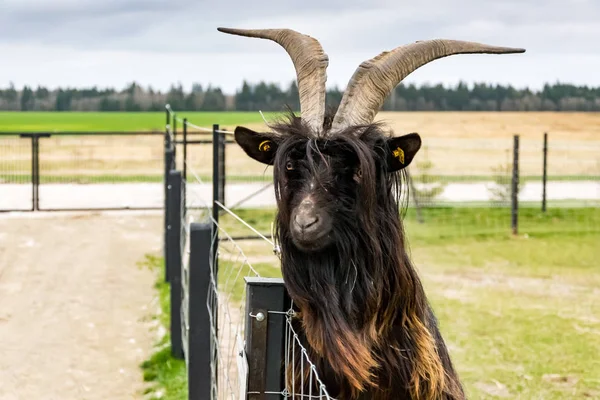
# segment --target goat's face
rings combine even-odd
[[[417,133],[393,138],[385,137],[376,127],[368,128],[360,136],[347,133],[318,138],[300,134],[278,135],[254,132],[238,126],[235,133],[236,141],[249,156],[260,162],[274,166],[274,179],[279,211],[278,221],[298,249],[307,252],[320,251],[342,240],[343,236],[354,235],[363,229],[362,224],[372,223],[369,218],[374,212],[379,196],[389,196],[386,175],[407,167],[420,147],[421,141]]]

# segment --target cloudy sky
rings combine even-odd
[[[383,51],[418,40],[440,38],[480,41],[492,44],[527,48],[526,54],[508,55],[459,55],[432,62],[409,75],[405,82],[454,84],[460,81],[511,84],[517,87],[539,88],[546,82],[562,82],[600,86],[600,2],[596,0],[409,0],[374,0],[370,2],[353,0],[252,1],[246,0],[209,1],[199,0],[0,0],[0,87],[6,87],[11,80],[18,88],[23,85],[123,87],[133,81],[164,90],[172,83],[181,82],[187,90],[193,82],[217,85],[228,93],[234,93],[244,79],[254,82],[265,80],[287,85],[296,77],[291,61],[283,49],[271,41],[227,35],[216,31],[217,26],[244,28],[291,28],[318,38],[329,57],[328,85],[343,88],[359,63]]]

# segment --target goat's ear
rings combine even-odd
[[[421,146],[421,139],[418,133],[411,133],[406,135],[391,138],[387,140],[387,146],[388,172],[394,172],[406,168],[411,162]]]
[[[257,161],[271,166],[273,163],[278,144],[274,135],[269,133],[256,132],[247,128],[238,126],[234,131],[235,139],[239,146],[244,150],[247,155]]]

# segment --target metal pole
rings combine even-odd
[[[225,186],[226,182],[225,155],[226,140],[225,136],[220,134],[219,137],[219,201],[225,205]]]
[[[215,285],[218,286],[218,260],[219,228],[218,224],[219,218],[219,207],[215,202],[219,200],[219,186],[220,176],[219,178],[220,169],[219,165],[220,161],[220,145],[219,147],[220,135],[218,132],[219,128],[219,124],[213,124],[213,192],[212,215],[213,220],[212,229],[212,236],[213,240],[211,257],[213,274],[215,278]],[[218,337],[218,305],[215,301],[211,306],[212,315],[214,316],[213,321],[213,330]],[[218,369],[218,364],[215,360],[215,369]],[[217,286],[213,290],[218,291]],[[217,381],[215,385],[219,385]]]
[[[543,179],[542,192],[542,212],[546,213],[547,201],[547,165],[548,143],[548,134],[544,133],[543,156],[543,176],[542,181]]]
[[[36,145],[37,143],[37,139],[33,134],[31,137],[31,149],[32,153],[31,158],[31,172],[32,194],[32,205],[31,210],[36,212],[37,205],[38,187],[36,183],[36,178],[38,157],[39,153]]]
[[[513,169],[512,173],[511,196],[511,222],[513,236],[518,234],[518,199],[519,177],[519,135],[514,135],[513,154]]]
[[[169,176],[169,189],[170,193],[169,198],[169,221],[167,237],[167,245],[169,249],[168,256],[166,263],[167,274],[170,284],[170,311],[171,351],[173,356],[177,358],[183,358],[183,350],[181,330],[181,296],[182,292],[181,283],[181,269],[182,263],[181,244],[181,198],[182,178],[181,171],[175,170],[171,170]]]
[[[172,122],[173,130],[172,128],[173,136],[173,141],[176,142],[177,126],[177,120],[176,115],[174,112],[172,118]]]
[[[216,224],[218,224],[219,216],[219,207],[215,203],[215,201],[219,201],[221,199],[220,194],[220,174],[221,170],[220,165],[220,136],[218,132],[219,128],[219,124],[214,124],[213,127],[213,203],[212,214],[214,221],[215,227],[214,225],[215,230],[217,228]]]
[[[183,123],[183,179],[184,181],[182,194],[183,196],[182,203],[185,207],[187,206],[186,197],[187,174],[187,118],[184,118]]]
[[[171,116],[168,104],[165,108],[166,115],[166,120],[164,140],[164,218],[164,227],[163,250],[163,256],[165,261],[169,258],[168,251],[169,253],[168,240],[169,204],[169,174],[171,169],[172,159],[172,151],[171,149],[172,145],[170,135],[170,126]],[[165,281],[169,282],[168,270],[169,269],[165,268]]]
[[[40,179],[39,174],[40,176],[39,153],[39,136],[35,135],[33,138],[33,142],[35,150],[36,157],[35,158],[35,169],[34,182],[35,180],[34,187],[34,198],[35,210],[39,210],[39,191]]]
[[[207,305],[207,299],[215,297],[210,295],[211,289],[210,285],[211,277],[210,266],[211,248],[211,236],[212,224],[208,223],[201,224],[193,222],[190,226],[190,251],[188,285],[187,291],[188,295],[188,352],[187,356],[188,366],[188,399],[193,400],[211,399],[211,364],[212,358],[216,353],[211,344],[211,323],[209,311]]]
[[[176,115],[177,114],[173,113],[172,118],[172,124],[173,130],[172,128],[173,135],[172,140],[173,160],[174,164],[172,168],[175,169],[177,168],[176,159],[176,151],[177,145],[176,147],[177,139],[176,141],[177,129],[177,120]]]
[[[40,183],[39,144],[39,138],[48,138],[52,135],[48,133],[23,133],[18,136],[21,138],[31,138],[31,172],[32,194],[32,202],[31,211],[39,210],[39,187]]]
[[[285,353],[286,312],[290,309],[291,303],[281,278],[264,278],[246,277],[246,322],[245,337],[248,373],[246,385],[248,393],[247,399],[264,399],[265,393],[272,392],[280,392],[285,383],[284,378],[285,371],[284,367]]]

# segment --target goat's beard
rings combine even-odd
[[[361,219],[347,217],[345,221],[337,224],[332,245],[318,252],[305,252],[295,246],[291,238],[286,224],[278,223],[278,232],[282,253],[282,272],[288,293],[299,311],[303,336],[310,346],[312,355],[322,362],[333,376],[335,381],[340,382],[339,395],[354,395],[370,386],[377,386],[376,377],[379,364],[375,349],[384,344],[381,340],[392,329],[397,310],[391,304],[402,306],[397,288],[400,283],[400,275],[388,266],[398,265],[396,261],[400,255],[398,238],[400,230],[386,240],[381,240],[381,235],[351,223]],[[383,228],[376,223],[366,224],[377,229]],[[396,226],[389,218],[383,224]]]

